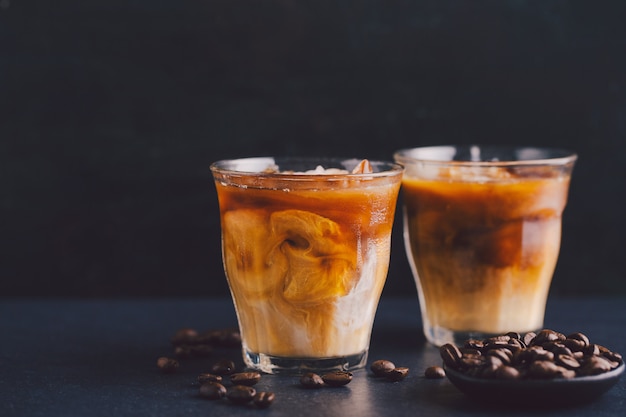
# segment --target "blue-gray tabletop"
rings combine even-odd
[[[171,336],[181,327],[192,327],[201,331],[236,326],[235,312],[231,300],[224,298],[130,299],[52,299],[10,298],[0,299],[0,415],[5,417],[104,416],[309,416],[439,416],[527,415],[608,416],[623,415],[626,403],[626,378],[622,378],[606,393],[590,403],[548,409],[530,410],[520,404],[508,404],[505,410],[475,402],[459,391],[446,379],[428,379],[424,377],[425,367],[442,364],[438,349],[426,342],[421,332],[419,305],[416,297],[387,298],[383,295],[375,321],[368,364],[377,359],[390,359],[398,366],[410,367],[406,379],[393,383],[372,377],[367,368],[356,372],[351,383],[343,387],[308,390],[302,388],[297,377],[264,375],[256,388],[276,393],[275,402],[267,409],[234,405],[225,400],[209,401],[198,396],[197,375],[206,371],[218,354],[240,360],[240,351],[217,350],[209,357],[183,360],[177,373],[163,374],[156,367],[157,357],[172,355]],[[593,341],[620,353],[626,352],[626,297],[577,297],[573,298],[550,298],[547,309],[545,327],[564,332],[584,332]]]

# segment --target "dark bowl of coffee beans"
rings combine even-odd
[[[536,333],[532,331],[523,335],[513,332],[480,340],[469,339],[461,346],[446,344],[440,347],[440,353],[446,374],[451,383],[470,397],[485,402],[535,407],[561,406],[593,401],[615,385],[623,373],[625,367],[621,354],[614,352],[603,346],[591,342],[587,336],[581,333],[564,334],[550,329],[544,329]]]

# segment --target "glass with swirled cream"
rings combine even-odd
[[[223,264],[237,315],[242,340],[243,358],[246,366],[268,373],[296,373],[336,369],[349,370],[363,367],[367,359],[373,321],[388,272],[392,228],[403,169],[396,163],[358,159],[280,158],[260,157],[218,161],[211,165],[220,209]]]

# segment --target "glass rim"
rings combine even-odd
[[[394,161],[378,160],[365,158],[321,157],[266,156],[268,157],[248,157],[227,159],[223,159],[212,162],[209,167],[212,172],[232,176],[253,176],[261,178],[272,178],[284,180],[304,181],[311,180],[319,181],[320,179],[327,180],[344,180],[347,178],[356,178],[387,177],[401,174],[404,170],[404,166]],[[376,171],[368,173],[353,173],[346,167],[341,168],[349,172],[337,173],[318,173],[265,171],[257,169],[235,169],[233,164],[242,163],[246,166],[251,166],[255,164],[265,164],[266,169],[272,166],[279,166],[280,162],[303,163],[322,165],[325,168],[337,168],[337,166],[328,167],[323,165],[328,163],[340,164],[344,163],[357,165],[363,159],[367,159],[373,167],[386,166],[384,170]]]
[[[394,151],[394,160],[403,165],[415,163],[435,165],[486,167],[527,166],[549,165],[558,166],[574,163],[578,157],[575,152],[567,149],[551,147],[529,146],[485,145],[475,144],[471,145],[441,145],[406,148]],[[481,151],[503,154],[518,154],[521,158],[485,159],[480,159]],[[458,150],[466,151],[477,156],[477,159],[453,159],[454,153]],[[449,156],[434,157],[434,154],[447,155]],[[423,154],[423,156],[416,155]]]

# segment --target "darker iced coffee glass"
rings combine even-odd
[[[403,169],[399,164],[361,160],[271,158],[248,158],[220,161],[211,165],[218,196],[221,218],[223,263],[237,314],[242,340],[244,361],[247,366],[268,373],[298,373],[310,370],[355,369],[363,366],[366,362],[374,316],[388,272],[391,233]]]
[[[396,152],[393,158],[405,167],[403,182],[404,237],[407,254],[417,286],[425,337],[435,345],[450,343],[461,344],[469,338],[482,338],[511,331],[522,332],[537,330],[543,326],[545,307],[560,248],[561,236],[561,217],[566,204],[572,170],[577,157],[571,152],[553,149],[465,146],[442,146],[407,149]]]

